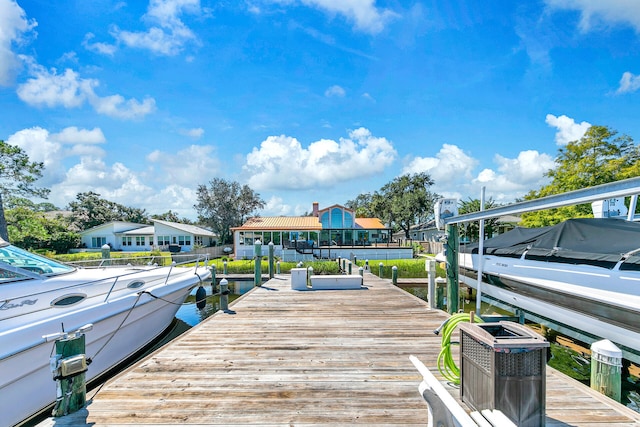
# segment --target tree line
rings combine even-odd
[[[78,232],[113,220],[149,224],[155,219],[190,224],[194,222],[171,211],[154,215],[148,213],[143,209],[128,207],[105,199],[95,192],[78,193],[75,200],[66,207],[67,216],[51,203],[34,203],[31,198],[46,199],[51,190],[35,186],[44,169],[43,162],[31,162],[22,149],[0,140],[0,238],[27,249],[46,249],[64,252],[81,244]],[[640,149],[628,135],[621,135],[606,126],[591,126],[583,137],[560,148],[555,159],[555,166],[544,174],[549,183],[526,194],[521,200],[529,200],[633,177],[640,176]],[[431,191],[434,182],[427,172],[398,176],[374,192],[361,193],[344,205],[354,210],[357,217],[377,217],[395,231],[402,231],[409,239],[411,227],[433,218],[433,206],[440,195]],[[198,185],[195,207],[198,217],[197,223],[217,233],[222,244],[231,243],[233,239],[231,228],[242,224],[266,205],[259,194],[246,185],[216,177],[207,184]],[[569,218],[591,216],[590,204],[584,204],[542,211],[530,212],[522,215],[521,226],[535,227],[555,224]],[[471,198],[460,202],[459,213],[468,213],[480,210],[480,200]],[[478,224],[470,223],[461,227],[461,234],[471,240],[478,240]],[[497,219],[486,220],[485,231],[489,237],[497,225]],[[490,198],[485,204],[486,209],[500,206]]]

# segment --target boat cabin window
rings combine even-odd
[[[33,274],[49,276],[70,272],[74,270],[74,267],[68,266],[38,255],[29,252],[11,245],[8,245],[0,248],[0,283],[4,282],[30,278],[33,278]]]
[[[3,268],[0,268],[0,283],[5,282],[11,282],[17,280],[26,279],[30,278],[28,276],[22,275],[16,272],[7,270]]]

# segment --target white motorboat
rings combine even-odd
[[[169,266],[147,265],[106,265],[116,263],[115,259],[94,267],[76,267],[60,263],[25,251],[0,240],[0,420],[2,425],[16,425],[53,404],[56,399],[56,386],[50,365],[55,343],[47,338],[77,330],[88,324],[92,324],[92,329],[85,333],[87,369],[85,375],[88,382],[141,350],[158,336],[171,324],[177,311],[191,291],[211,274],[204,258],[196,261],[193,267],[184,267],[173,263]]]
[[[483,242],[481,294],[488,296],[591,336],[595,339],[606,338],[634,353],[640,352],[640,224],[620,219],[602,218],[570,219],[554,226],[533,229],[518,228]],[[477,288],[477,272],[479,267],[478,244],[461,246],[458,258],[459,266],[459,280],[470,287]]]

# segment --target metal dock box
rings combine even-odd
[[[550,345],[543,337],[526,327],[514,322],[501,321],[496,323],[471,324],[467,323],[460,324],[460,360],[461,400],[478,412],[484,409],[498,409],[519,426],[545,426],[545,401],[546,397],[545,382],[547,349]]]

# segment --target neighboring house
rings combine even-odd
[[[89,249],[99,249],[107,243],[113,250],[134,251],[168,250],[170,244],[180,246],[181,251],[190,251],[196,246],[215,246],[217,239],[216,234],[203,228],[191,225],[159,220],[154,220],[154,225],[115,221],[103,224],[80,232],[82,245]]]
[[[232,228],[236,258],[252,258],[254,254],[254,244],[258,241],[265,245],[273,243],[276,255],[286,261],[309,260],[317,258],[349,258],[356,257],[360,259],[388,259],[409,258],[413,256],[411,248],[401,247],[391,242],[391,230],[376,218],[356,218],[353,210],[340,205],[336,205],[320,210],[317,201],[313,205],[312,216],[294,217],[256,217],[248,219],[242,226]],[[263,254],[267,253],[265,248]]]
[[[409,242],[409,241],[430,242],[439,242],[446,237],[446,230],[440,230],[436,228],[435,220],[431,220],[426,222],[411,226],[408,240],[404,231],[402,230],[393,234],[394,240]],[[493,230],[492,237],[514,229],[521,220],[520,217],[512,215],[498,216],[497,223],[497,228]]]

